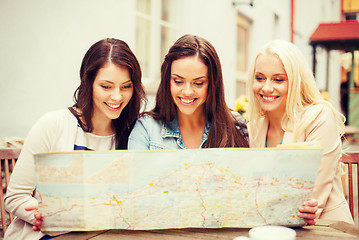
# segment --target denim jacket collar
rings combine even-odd
[[[162,125],[162,129],[161,134],[162,134],[162,138],[172,137],[177,139],[177,144],[180,148],[185,149],[187,149],[186,148],[183,142],[179,127],[177,116],[176,116],[173,121],[170,122],[169,125],[165,124]],[[210,123],[207,119],[205,126],[204,132],[203,134],[201,143],[200,148],[205,148],[205,144],[207,140],[210,127]]]

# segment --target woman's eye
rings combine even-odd
[[[195,82],[194,84],[198,86],[201,86],[205,83],[201,82]]]
[[[258,81],[260,81],[264,79],[263,77],[257,76],[254,78]]]
[[[122,87],[125,89],[131,89],[133,86],[132,82],[131,84],[128,84]]]
[[[281,78],[275,78],[274,81],[279,82],[283,82],[285,80]]]
[[[101,85],[101,87],[105,89],[109,89],[110,87],[106,85]]]
[[[173,79],[174,83],[179,84],[183,83],[183,81],[177,79]]]

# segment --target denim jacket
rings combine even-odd
[[[152,116],[146,115],[138,119],[129,137],[128,146],[128,150],[147,150],[170,149],[186,149],[182,139],[178,122],[177,117],[168,125],[158,120],[155,120]],[[210,124],[207,120],[201,142],[200,148],[204,148],[206,143],[210,127]]]
[[[138,119],[129,137],[128,144],[128,150],[147,150],[170,149],[186,149],[185,145],[184,145],[180,131],[178,122],[177,117],[168,125],[158,120],[155,120],[152,116],[146,115]],[[203,134],[201,143],[200,148],[205,148],[209,132],[210,126],[210,122],[207,120]],[[240,132],[245,138],[248,142],[248,133],[247,128],[239,128]],[[232,112],[238,121],[245,124],[244,120],[237,112]]]

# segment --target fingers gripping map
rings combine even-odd
[[[106,152],[86,151],[37,154],[35,158],[37,191],[36,195],[43,218],[42,231],[65,231],[111,229],[132,229],[199,228],[250,227],[267,224],[276,224],[288,226],[303,226],[304,221],[297,217],[297,209],[311,194],[322,153],[321,149],[313,147],[288,149],[271,148],[267,149],[214,149],[151,151],[110,151]]]

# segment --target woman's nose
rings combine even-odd
[[[269,92],[273,91],[273,86],[271,81],[269,80],[271,79],[267,79],[264,83],[263,87],[262,88],[263,91]]]
[[[183,94],[187,95],[191,95],[193,93],[193,89],[191,84],[186,84],[184,85]]]
[[[120,101],[122,98],[122,94],[121,90],[114,90],[111,94],[110,98],[115,101]]]

